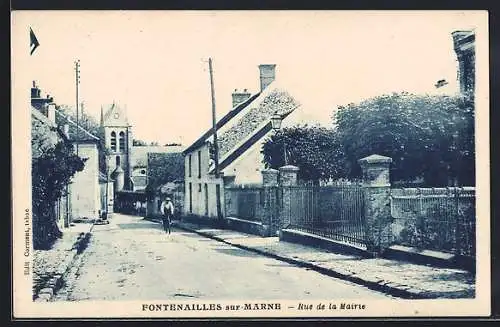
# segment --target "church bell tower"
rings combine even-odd
[[[115,181],[115,191],[132,190],[131,179],[131,167],[130,160],[132,141],[132,128],[128,121],[125,110],[114,102],[104,111],[101,107],[101,127],[104,133],[106,147],[108,151],[107,159],[108,173]]]

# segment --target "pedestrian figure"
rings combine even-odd
[[[171,231],[171,222],[174,212],[174,206],[171,200],[172,199],[168,197],[162,202],[161,207],[161,209],[163,226],[165,230],[166,233],[167,231],[169,235]]]

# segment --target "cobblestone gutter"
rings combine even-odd
[[[78,257],[86,248],[90,240],[93,223],[81,223],[65,231],[62,238],[58,240],[50,250],[38,250],[34,251],[33,264],[33,300],[36,302],[45,302],[50,301],[57,292],[64,284],[64,279]]]

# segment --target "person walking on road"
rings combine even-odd
[[[166,232],[169,234],[171,233],[171,223],[174,212],[174,206],[172,202],[170,197],[168,197],[162,202],[161,207],[161,209],[163,226]]]

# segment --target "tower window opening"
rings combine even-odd
[[[124,151],[125,149],[125,135],[123,131],[119,133],[119,151]]]
[[[116,151],[116,134],[113,130],[111,133],[111,149],[112,151]]]

